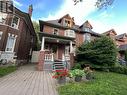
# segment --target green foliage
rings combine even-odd
[[[108,69],[112,72],[114,72],[122,74],[126,74],[127,76],[127,67],[125,66],[118,65],[120,66],[115,66],[111,68]]]
[[[0,67],[0,77],[4,76],[16,70],[16,66],[10,66],[6,67]]]
[[[35,21],[33,21],[33,25],[36,33],[37,39],[37,43],[36,44],[37,50],[40,50],[41,46],[41,43],[39,39],[39,34],[38,33],[40,32],[40,28],[39,23],[38,23]]]
[[[77,61],[87,61],[88,63],[92,63],[92,64],[105,67],[114,66],[117,61],[117,49],[115,44],[112,39],[108,38],[110,37],[103,36],[99,38],[98,38],[94,41],[88,42],[90,43],[85,43],[78,48],[77,53]],[[85,62],[84,63],[85,65]]]
[[[122,74],[111,73],[103,72],[95,72],[95,76],[96,76],[94,80],[86,82],[72,83],[67,84],[63,86],[61,86],[58,88],[59,94],[60,95],[126,95],[127,91],[127,76]]]
[[[127,50],[125,50],[125,61],[127,61]]]
[[[70,77],[81,76],[81,77],[86,74],[85,73],[83,70],[77,69],[73,69],[75,70],[71,70],[69,73]]]

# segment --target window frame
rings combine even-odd
[[[13,15],[11,23],[11,27],[16,28],[14,29],[18,29],[19,25],[20,19],[18,16],[14,15]],[[14,19],[14,17],[17,17],[18,18],[18,22],[16,26],[17,27],[12,26]]]
[[[76,35],[74,30],[67,29],[69,30],[65,30],[65,36],[70,37],[74,37],[75,39]]]
[[[84,36],[84,41],[86,42],[90,42],[91,40],[91,34],[89,33],[85,33]]]
[[[59,29],[57,28],[53,28],[53,33],[53,35],[59,35]],[[56,31],[54,31],[55,30],[57,30],[57,34],[56,32],[55,34]]]
[[[2,38],[3,32],[1,30],[0,33],[0,41]]]
[[[14,52],[15,45],[16,41],[16,37],[18,36],[13,37],[15,36],[9,35],[7,40],[6,47],[5,51],[8,52]],[[11,50],[7,50],[8,48],[8,46],[10,38],[13,38],[14,39],[13,44],[11,48]],[[13,33],[13,35],[14,35],[14,34]],[[10,47],[9,46],[9,48],[10,48]]]

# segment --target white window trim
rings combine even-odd
[[[19,25],[20,19],[18,16],[14,15],[13,16],[11,23],[11,27],[12,27],[12,23],[15,16],[19,19],[18,20],[17,27],[15,28],[14,26],[13,28],[18,29]]]
[[[71,26],[71,21],[71,20],[64,18],[64,26],[69,27]],[[65,21],[69,21],[70,23],[70,24],[66,25],[65,26]]]
[[[1,30],[0,33],[0,41],[2,38],[3,32]]]
[[[69,30],[65,30],[65,34],[64,35],[68,37],[74,37],[75,39],[76,35],[74,30],[67,29]]]
[[[55,35],[59,35],[59,29],[57,28],[53,28],[53,34]],[[57,34],[54,34],[54,30],[56,29],[57,30]]]
[[[86,42],[90,42],[91,40],[91,36],[89,33],[85,33],[84,36],[84,41]],[[90,38],[90,39],[86,39],[88,38],[85,36],[89,36]]]
[[[11,34],[9,33],[8,32],[8,37],[6,45],[6,47],[5,51],[8,52],[14,52],[14,50],[16,42],[17,34],[15,37],[13,33],[12,36],[13,38],[14,36],[14,43],[11,51],[7,51],[7,46],[9,38],[10,36],[11,38]]]

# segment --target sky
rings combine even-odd
[[[88,20],[93,27],[93,31],[98,33],[102,33],[107,31],[111,29],[114,29],[117,33],[118,34],[127,33],[127,0],[114,0],[113,4],[107,8],[106,9],[104,8],[100,10],[98,10],[95,6],[95,4],[96,0],[83,0],[83,2],[79,3],[76,5],[75,6],[73,0],[12,0],[14,1],[14,5],[21,10],[25,12],[28,12],[28,8],[31,3],[33,5],[33,9],[32,20],[38,21],[39,20],[45,20],[43,21],[52,20],[58,19],[67,14],[68,14],[72,17],[74,17],[75,21],[76,24],[81,25],[87,20]]]

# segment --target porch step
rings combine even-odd
[[[67,69],[65,63],[66,62],[59,61],[55,61],[53,64],[53,70],[63,70]]]

